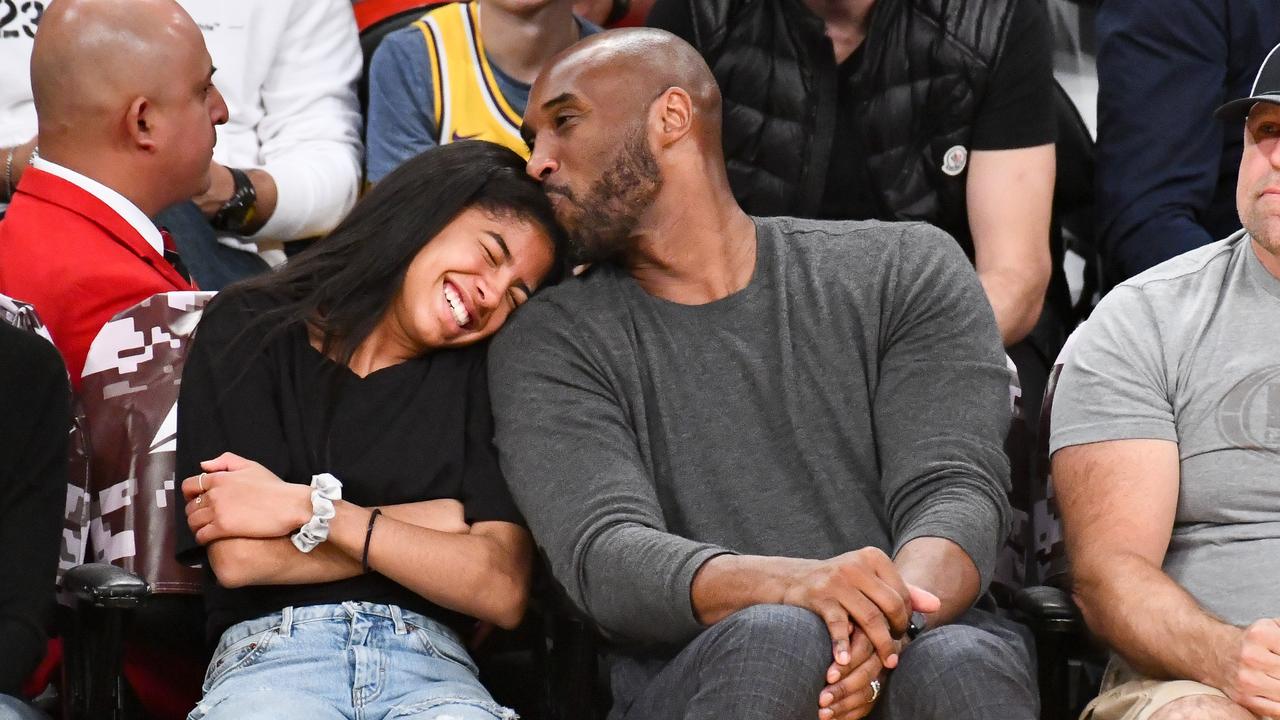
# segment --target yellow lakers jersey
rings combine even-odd
[[[511,108],[499,89],[492,69],[486,57],[479,30],[479,10],[476,2],[458,2],[435,8],[414,24],[423,34],[429,57],[434,88],[434,109],[440,144],[473,138],[490,141],[507,147],[527,158],[530,151],[520,135],[521,116]]]

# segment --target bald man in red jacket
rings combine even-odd
[[[174,0],[60,0],[45,13],[32,53],[32,86],[39,122],[39,152],[23,176],[0,227],[0,293],[33,304],[64,358],[76,390],[92,339],[112,316],[159,292],[193,289],[173,254],[166,257],[167,238],[149,219],[165,207],[205,191],[216,126],[227,120],[227,107],[212,82],[213,67],[199,28]]]

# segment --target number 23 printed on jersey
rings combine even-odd
[[[20,38],[33,38],[47,4],[46,0],[0,0],[0,40]]]

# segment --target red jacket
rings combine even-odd
[[[0,293],[32,304],[61,352],[77,391],[89,347],[98,332],[112,316],[157,293],[194,289],[125,219],[96,197],[60,177],[28,167],[0,224]]]

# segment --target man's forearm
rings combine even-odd
[[[1003,344],[1008,347],[1022,340],[1035,326],[1041,313],[1047,281],[1043,282],[1033,273],[1003,268],[979,269],[978,275],[995,314]]]
[[[278,189],[273,177],[264,170],[253,169],[246,172],[253,185],[257,198],[254,207],[254,215],[251,221],[244,229],[244,235],[251,235],[259,230],[270,220],[276,209],[278,198]]]
[[[928,591],[940,599],[941,607],[937,612],[929,614],[929,626],[935,626],[945,624],[953,621],[971,607],[977,598],[980,587],[980,576],[977,568],[967,553],[954,541],[935,537],[921,537],[908,542],[896,555],[894,561],[905,582]]]
[[[1226,688],[1228,670],[1223,661],[1235,657],[1243,631],[1210,615],[1189,594],[1149,561],[1135,555],[1119,553],[1108,559],[1105,569],[1077,568],[1074,581],[1074,594],[1088,624],[1106,643],[1141,673],[1154,678],[1190,679],[1215,687]]]

